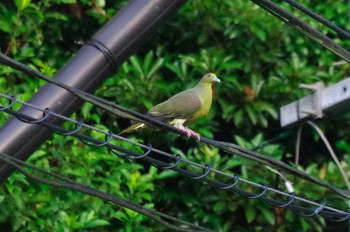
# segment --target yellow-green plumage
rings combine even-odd
[[[215,82],[221,82],[214,73],[209,73],[204,75],[196,86],[190,89],[184,91],[177,94],[165,101],[155,106],[147,112],[148,115],[162,121],[172,125],[186,132],[188,136],[193,135],[199,139],[199,135],[188,128],[184,127],[184,125],[187,125],[202,117],[207,116],[211,107],[213,93],[212,86]],[[137,123],[124,130],[121,134],[132,133],[146,126],[144,123]]]

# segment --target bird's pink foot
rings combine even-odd
[[[184,126],[180,128],[181,130],[185,132],[187,137],[189,138],[191,136],[195,137],[197,141],[200,141],[200,134],[197,133],[187,127],[184,127]]]

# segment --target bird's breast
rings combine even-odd
[[[212,99],[212,89],[209,85],[199,90],[201,92],[197,94],[201,103],[201,106],[197,112],[193,115],[191,120],[195,120],[202,117],[206,116],[209,112],[211,107]]]

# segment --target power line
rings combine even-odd
[[[319,22],[336,32],[341,38],[350,40],[350,33],[349,33],[336,25],[328,20],[312,11],[301,4],[294,0],[283,0],[292,6],[301,11],[305,14],[309,16]]]
[[[308,124],[315,129],[323,141],[332,157],[338,168],[346,184],[348,191],[350,191],[350,184],[345,172],[340,163],[340,162],[337,157],[328,140],[321,130],[316,124],[311,121],[307,121],[307,125]]]
[[[148,209],[140,205],[130,201],[120,198],[115,195],[110,194],[88,186],[76,182],[57,174],[49,172],[45,170],[29,164],[20,160],[4,154],[0,152],[0,160],[15,168],[26,176],[30,179],[37,182],[55,187],[64,188],[70,189],[93,196],[113,203],[132,210],[136,212],[140,213],[150,218],[159,223],[167,228],[172,230],[185,232],[190,231],[196,232],[197,231],[212,231],[205,228],[176,218],[160,212],[154,210]],[[50,177],[54,180],[49,180],[46,178],[42,178],[29,172],[25,170],[22,166],[24,166],[42,174]],[[180,226],[176,226],[175,223],[181,224]],[[163,218],[167,220],[166,222]],[[169,221],[173,223],[167,222]]]
[[[272,204],[273,199],[267,200],[265,198],[266,193],[271,191],[286,196],[290,200],[282,205],[288,207],[295,211],[301,210],[304,216],[313,216],[318,214],[330,217],[332,212],[327,212],[328,209],[342,215],[345,217],[336,220],[345,220],[350,217],[348,212],[340,211],[326,206],[326,200],[320,204],[304,199],[304,202],[308,203],[317,207],[315,210],[301,207],[294,204],[296,200],[300,201],[304,198],[297,197],[293,194],[281,193],[274,189],[245,180],[240,179],[238,175],[232,176],[233,182],[231,185],[224,184],[224,186],[216,185],[218,188],[231,190],[235,189],[240,194],[250,198],[258,198],[263,199]],[[42,125],[54,130],[64,135],[72,135],[77,137],[84,141],[93,142],[87,145],[102,146],[106,146],[112,151],[114,149],[127,154],[121,156],[124,158],[139,159],[150,159],[150,153],[156,150],[150,145],[139,144],[139,146],[148,150],[143,154],[138,154],[125,149],[121,147],[116,147],[112,148],[110,143],[112,139],[116,138],[114,134],[110,132],[104,132],[106,139],[105,141],[99,141],[90,137],[79,134],[80,128],[84,127],[95,130],[96,128],[87,125],[82,122],[74,122],[77,127],[74,131],[70,131],[50,123],[45,120],[52,116],[57,116],[49,109],[40,109],[43,113],[43,118],[39,119],[34,119],[26,115],[14,111],[9,107],[4,107],[3,110],[14,115],[23,121],[27,123]],[[301,21],[299,21],[289,15],[265,5],[264,8],[295,28],[301,31],[309,37],[313,39],[349,62],[349,53],[344,49],[336,44],[327,37],[312,28],[308,27]],[[238,147],[232,144],[210,140],[206,138],[201,138],[204,142],[221,148],[228,152],[239,154],[243,156],[271,166],[276,166],[286,171],[288,171],[332,190],[345,197],[349,198],[347,193],[341,191],[331,186],[319,183],[314,179],[288,167],[283,163],[268,159],[258,154]],[[168,158],[170,157],[174,159],[174,164],[166,164],[160,168],[173,169],[179,169],[177,165],[181,162],[195,166],[200,167],[204,173],[199,175],[198,173],[192,174],[189,173],[185,174],[186,170],[182,173],[193,179],[197,179],[204,180],[213,185],[212,180],[206,178],[210,172],[221,173],[220,171],[211,169],[208,165],[202,165],[186,160],[179,156],[174,156],[171,154],[157,150],[161,153],[165,153]],[[256,195],[249,193],[245,193],[236,187],[239,182],[244,182],[255,186],[263,190]],[[146,120],[149,124],[181,134],[181,132],[174,129],[142,117],[142,115],[136,115],[136,120]],[[72,91],[81,98],[91,102],[97,99],[78,90]],[[117,112],[127,117],[135,116],[133,113],[122,111]],[[305,13],[311,13],[302,8],[299,8]],[[15,98],[11,98],[11,102],[18,102]],[[328,21],[320,22],[326,25],[330,23]],[[340,34],[338,29],[330,26],[334,30]],[[97,103],[105,103],[107,102],[97,100]],[[316,16],[311,14],[311,16],[320,21]],[[294,7],[299,7],[295,3]],[[125,142],[130,142],[127,138]]]
[[[39,72],[19,62],[14,60],[0,52],[0,62],[18,70],[22,71],[30,75],[58,86],[64,89],[81,99],[91,103],[113,114],[145,123],[150,126],[173,132],[183,136],[187,134],[185,132],[168,124],[143,114],[137,112],[114,103],[77,89],[71,87],[63,83],[58,82]],[[281,161],[265,155],[240,147],[237,145],[232,143],[219,141],[204,137],[200,137],[201,142],[217,147],[230,154],[237,155],[253,160],[260,163],[292,174],[329,189],[345,198],[350,199],[350,193],[320,180]]]
[[[350,64],[350,55],[349,51],[345,49],[336,43],[331,39],[314,28],[310,26],[302,20],[276,4],[272,1],[268,0],[250,0],[259,6],[263,9],[271,14],[288,25],[295,29],[325,48],[337,55],[343,59]]]
[[[299,214],[306,217],[309,216],[321,215],[330,220],[337,221],[342,221],[350,218],[350,213],[326,205],[326,201],[320,203],[298,196],[293,193],[288,193],[260,184],[240,178],[237,174],[233,175],[212,168],[208,165],[203,165],[186,159],[180,156],[171,154],[152,147],[152,145],[147,145],[121,137],[109,131],[105,131],[86,124],[81,121],[77,121],[56,113],[48,109],[41,109],[30,104],[26,103],[4,94],[0,94],[1,97],[9,100],[9,104],[0,108],[0,110],[13,115],[20,120],[26,123],[31,123],[46,127],[60,134],[73,136],[78,138],[91,146],[103,146],[122,158],[135,160],[140,159],[145,161],[161,169],[170,169],[176,171],[185,176],[191,179],[204,181],[213,187],[218,189],[230,191],[236,193],[244,197],[256,199],[260,199],[276,207],[286,207]],[[11,109],[15,102],[31,108],[43,112],[43,117],[39,119],[35,119],[29,116]],[[147,150],[143,154],[129,150],[111,143],[113,139],[121,140],[140,147]],[[72,131],[66,129],[48,122],[52,117],[56,117],[65,121],[72,123],[76,125],[76,129]],[[82,127],[101,133],[105,135],[105,140],[102,141],[80,133]],[[259,189],[258,193],[247,192],[239,188],[240,183],[248,184],[256,189]],[[209,173],[214,173],[221,177],[230,180],[225,183],[216,179],[207,177]],[[151,156],[153,152],[164,157],[173,159],[168,163]],[[277,198],[266,197],[269,192],[281,198],[286,198],[288,201],[277,200]],[[202,169],[203,173],[194,172],[189,170],[190,165]],[[315,209],[299,205],[300,203],[315,207]],[[185,164],[188,168],[179,167],[180,163]]]

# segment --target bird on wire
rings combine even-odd
[[[181,92],[171,97],[167,100],[155,106],[148,111],[147,115],[155,119],[169,124],[185,132],[187,137],[194,136],[199,141],[201,136],[186,126],[190,124],[198,119],[208,115],[211,106],[213,94],[213,85],[215,82],[220,83],[220,79],[213,73],[209,73],[204,75],[196,86],[190,89]],[[139,131],[148,126],[144,123],[137,123],[130,126],[117,135],[125,136]]]

